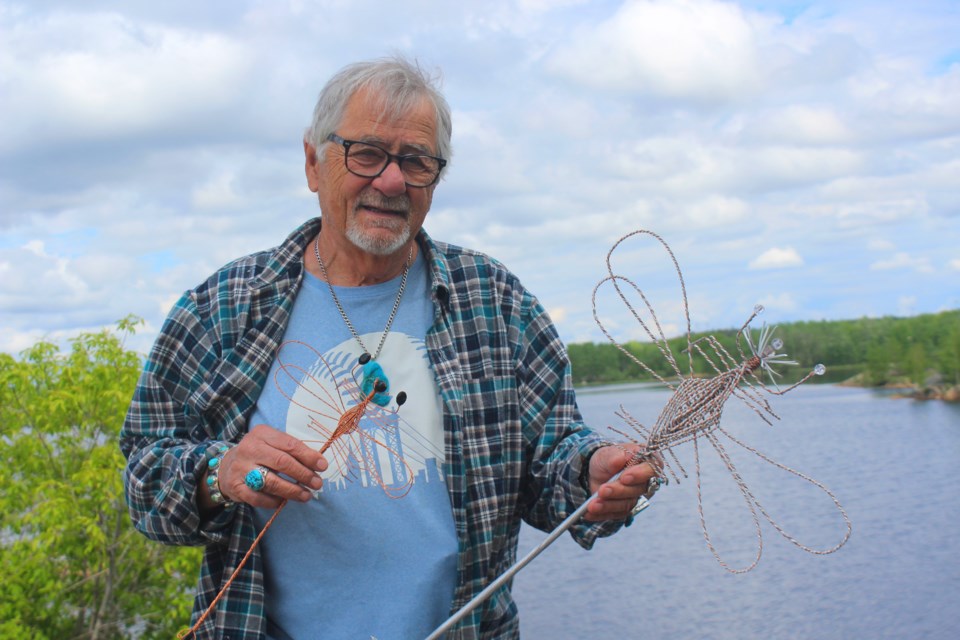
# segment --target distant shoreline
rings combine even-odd
[[[938,400],[948,402],[960,402],[960,385],[934,385],[923,387],[907,382],[891,382],[880,386],[863,383],[861,374],[843,381],[837,382],[819,382],[811,380],[808,384],[829,384],[844,387],[871,389],[889,392],[889,398],[923,400]],[[579,383],[574,385],[577,392],[581,394],[602,393],[612,392],[626,388],[644,388],[652,390],[669,390],[664,385],[655,381],[634,381],[606,383]]]
[[[947,402],[960,402],[960,385],[952,385],[934,384],[922,386],[907,382],[892,382],[879,386],[863,383],[862,374],[836,384],[840,386],[884,390],[891,391],[890,398],[907,398],[917,400],[939,400]]]

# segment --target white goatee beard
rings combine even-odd
[[[406,220],[401,219],[399,225],[392,224],[379,227],[394,232],[387,236],[371,233],[363,229],[353,219],[347,224],[346,236],[355,246],[373,255],[382,256],[392,255],[404,247],[410,239],[410,227]]]
[[[387,235],[375,233],[376,229],[366,230],[358,224],[356,216],[350,216],[347,222],[346,237],[357,247],[371,254],[379,256],[389,256],[403,248],[410,239],[411,231],[409,224],[410,200],[406,195],[391,197],[386,197],[368,188],[361,193],[357,207],[368,206],[386,210],[403,211],[404,215],[379,221],[376,225],[377,229],[381,229],[391,232]]]

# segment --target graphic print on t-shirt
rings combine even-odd
[[[354,340],[346,341],[322,354],[300,340],[284,342],[279,349],[273,384],[290,403],[286,418],[286,431],[318,451],[329,443],[325,455],[331,466],[322,474],[325,486],[317,493],[375,487],[394,499],[404,497],[415,482],[442,482],[444,447],[438,400],[429,367],[424,366],[426,357],[424,345],[403,334],[390,333],[377,360],[388,377],[389,402],[384,406],[367,401],[362,391],[363,369],[359,363],[360,349]],[[356,412],[359,404],[364,404],[361,414],[331,442],[343,415]],[[395,398],[402,390],[407,400],[399,407]],[[365,336],[365,343],[379,339],[379,334]]]

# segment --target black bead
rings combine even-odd
[[[407,398],[407,394],[404,391],[400,391],[396,396],[396,402],[398,406],[400,406],[404,404]]]
[[[363,353],[359,358],[359,363],[360,365],[364,365],[368,363],[371,359],[371,357],[369,353]]]

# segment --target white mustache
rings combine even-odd
[[[400,213],[406,217],[409,213],[411,205],[408,195],[401,195],[393,197],[387,197],[377,194],[370,194],[360,198],[357,203],[357,208],[364,207],[369,207],[397,212]]]

